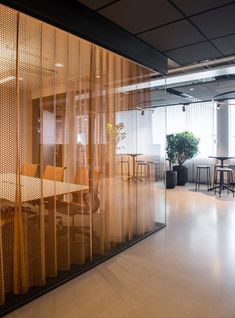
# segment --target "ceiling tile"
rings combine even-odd
[[[167,52],[166,55],[174,60],[178,63],[182,65],[188,64],[218,57],[221,57],[221,54],[208,42],[201,42],[203,43],[198,43],[190,46],[178,49],[172,50]]]
[[[154,47],[161,51],[164,51],[191,44],[201,41],[204,41],[205,39],[187,20],[183,20],[173,23],[169,24],[165,26],[140,34],[139,37],[146,42],[150,44]]]
[[[212,41],[221,52],[225,55],[231,55],[235,54],[235,34],[229,36],[220,38]]]
[[[226,4],[231,2],[231,0],[199,0],[195,1],[183,0],[173,0],[174,3],[187,15],[191,15],[207,10],[212,9],[219,6]]]
[[[192,17],[191,19],[201,30],[209,39],[213,38],[226,35],[228,34],[235,33],[235,4],[234,4],[218,9],[202,14]]]
[[[207,87],[203,85],[200,85],[196,84],[198,85],[193,85],[181,87],[178,87],[177,90],[183,93],[193,96],[194,98],[198,98],[203,100],[207,100],[213,98],[216,94],[216,92],[210,88],[207,88]],[[193,88],[193,90],[190,90],[190,88]]]
[[[96,10],[106,5],[107,5],[113,1],[111,0],[79,0],[79,2],[94,10]]]
[[[101,14],[130,32],[136,34],[172,21],[179,19],[184,17],[167,1],[165,0],[121,0],[103,9],[98,11]]]
[[[152,106],[162,106],[170,104],[180,104],[186,101],[184,100],[186,99],[178,97],[175,95],[169,93],[165,90],[161,90],[157,89],[153,91],[152,91],[151,95],[152,99]]]
[[[227,79],[229,80],[218,80],[214,82],[214,84],[213,89],[222,93],[224,92],[233,91],[234,91],[235,84],[235,80],[231,79]]]

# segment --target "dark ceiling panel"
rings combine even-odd
[[[211,39],[212,38],[223,36],[228,34],[235,33],[235,4],[232,4],[222,8],[218,9],[202,14],[196,16],[191,18],[191,19],[201,30],[207,37]]]
[[[173,0],[174,3],[187,15],[191,15],[207,10],[212,9],[219,6],[224,5],[233,1],[229,0],[199,0],[195,1],[183,0]]]
[[[76,1],[72,0],[61,1],[51,0],[48,6],[48,0],[35,1],[27,0],[5,0],[4,3],[9,6],[53,25],[103,47],[112,51],[149,68],[157,71],[161,73],[166,73],[167,69],[167,58],[150,46],[131,34],[103,17],[96,12]]]
[[[169,24],[165,26],[140,34],[139,37],[145,41],[161,51],[164,51],[191,44],[206,40],[187,20],[183,20],[173,23]]]
[[[231,55],[235,54],[235,34],[229,36],[220,38],[212,41],[221,52],[225,55]]]
[[[101,14],[112,21],[121,26],[125,29],[134,34],[142,32],[154,27],[179,19],[183,17],[168,1],[164,0],[121,0],[103,9],[98,11]]]
[[[204,85],[200,85],[196,84],[198,85],[193,85],[181,87],[177,87],[177,90],[183,93],[193,96],[194,98],[198,98],[204,100],[212,99],[216,94],[216,91],[213,90],[213,87],[209,88],[208,88]]]
[[[229,91],[234,90],[235,84],[235,80],[230,79],[228,80],[220,80],[205,84],[205,88],[215,91],[216,93],[215,95],[222,93],[225,93]]]
[[[176,95],[174,95],[166,91],[165,89],[163,90],[156,89],[151,92],[152,101],[151,105],[153,106],[151,107],[158,106],[162,106],[172,104],[180,104],[185,102],[185,99],[180,97]]]
[[[178,63],[182,65],[188,64],[214,58],[221,57],[220,53],[208,42],[203,42],[201,43],[195,44],[190,46],[178,49],[172,50],[167,52],[166,55],[174,60]]]
[[[114,1],[112,0],[79,0],[79,2],[85,5],[94,10],[96,10],[104,6],[109,4],[110,3]]]

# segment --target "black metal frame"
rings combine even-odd
[[[0,0],[0,3],[4,4],[12,8],[41,20],[80,37],[127,58],[150,69],[161,73],[162,74],[166,74],[168,69],[167,61],[167,57],[154,48],[143,41],[99,14],[75,0],[65,0],[61,1],[51,0],[52,1],[44,0],[39,1],[25,0]]]
[[[39,19],[91,42],[101,46],[125,57],[146,67],[159,72],[163,74],[167,74],[167,58],[162,54],[152,47],[120,27],[116,25],[92,10],[74,0],[58,1],[53,0],[49,2],[46,0],[37,1],[25,0],[0,0],[0,3]],[[69,272],[61,272],[57,278],[49,279],[46,285],[41,287],[34,287],[30,288],[29,292],[24,295],[19,296],[9,295],[7,297],[6,303],[0,307],[0,316],[5,315],[14,310],[22,306],[78,276],[128,248],[149,236],[164,228],[167,224],[156,223],[156,229],[142,236],[139,236],[123,245],[118,248],[112,250],[104,256],[95,258],[93,261],[88,263],[83,266],[73,266]]]

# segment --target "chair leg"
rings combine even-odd
[[[211,176],[210,167],[209,170],[209,187],[211,187]]]
[[[227,186],[228,190],[227,188],[227,194],[229,194],[230,182],[230,172],[227,172]]]
[[[201,173],[201,169],[199,169],[199,175],[198,186],[198,190],[200,190],[200,185],[201,177],[200,179]]]
[[[137,162],[136,169],[136,175],[138,178],[139,174],[139,164]]]
[[[148,176],[149,181],[150,179],[150,165],[147,166]]]
[[[198,169],[197,167],[196,174],[195,187],[195,191],[197,191],[197,187],[198,175]]]
[[[217,175],[216,177],[217,171],[216,173],[216,168],[214,165],[213,176],[213,188],[216,184],[216,179]]]
[[[217,178],[218,172],[217,169],[214,176],[214,186],[216,186],[217,182]],[[216,193],[216,187],[215,189],[215,195]]]
[[[234,189],[233,176],[233,172],[231,170],[231,174],[232,186],[233,197],[234,199]]]

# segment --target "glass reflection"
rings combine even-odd
[[[1,250],[0,267],[0,302],[3,310],[10,308],[12,298],[20,302],[22,295],[39,292],[74,275],[121,250],[130,244],[161,228],[165,223],[165,192],[163,187],[165,158],[163,153],[164,145],[155,142],[155,133],[153,119],[154,112],[149,105],[151,93],[149,88],[134,90],[126,94],[118,90],[123,86],[139,84],[150,79],[152,72],[115,54],[11,9],[1,6],[2,27],[0,33],[1,40],[0,49],[5,53],[1,56],[0,103],[0,148],[1,152],[0,171]]]

